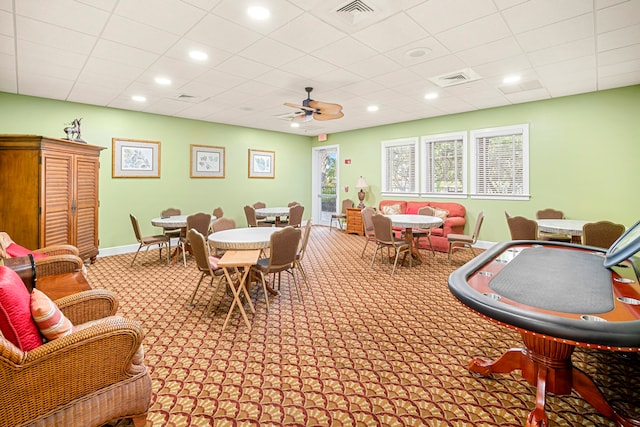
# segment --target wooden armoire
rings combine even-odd
[[[98,191],[100,151],[105,148],[84,143],[33,135],[0,135],[0,231],[6,231],[15,242],[32,250],[56,244],[71,244],[79,248],[81,258],[94,260],[98,253],[98,212],[99,204]]]

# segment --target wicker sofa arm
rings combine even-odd
[[[75,325],[81,324],[106,317],[115,315],[118,308],[119,303],[114,293],[108,290],[102,289],[94,289],[66,296],[55,301],[56,304],[67,318]]]
[[[66,244],[61,244],[57,245],[52,245],[34,250],[33,252],[48,255],[48,256],[69,254],[79,256],[79,252],[78,248],[72,245]]]
[[[36,270],[36,277],[41,277],[58,274],[71,273],[78,271],[84,271],[84,265],[82,259],[75,255],[69,254],[63,254],[59,255],[55,255],[35,260]]]
[[[66,403],[119,383],[134,380],[141,375],[146,375],[146,369],[140,357],[135,357],[143,339],[143,332],[140,323],[115,316],[84,324],[78,331],[47,343],[25,354],[13,346],[13,354],[7,354],[9,346],[1,346],[6,349],[0,356],[0,381],[3,385],[3,391],[0,395],[0,407],[2,407],[2,418],[6,418],[13,425],[36,418],[66,404]]]

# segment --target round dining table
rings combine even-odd
[[[581,243],[581,239],[583,226],[592,221],[571,219],[538,219],[537,222],[539,231],[556,234],[562,234],[571,235],[573,243]]]
[[[276,227],[279,226],[281,217],[288,217],[290,213],[290,207],[266,207],[264,208],[259,208],[255,209],[256,216],[261,217],[275,217],[275,223]]]
[[[207,237],[211,247],[223,250],[245,250],[266,249],[270,247],[270,238],[273,233],[282,230],[281,228],[271,227],[249,227],[245,228],[239,228],[223,230],[213,233]],[[278,291],[274,289],[267,283],[266,287],[268,292],[274,295],[279,295]]]
[[[428,229],[442,225],[443,221],[442,219],[434,216],[409,214],[390,214],[392,215],[385,215],[390,218],[393,226],[400,227],[405,227],[405,239],[411,248],[413,258],[420,262],[423,261],[421,254],[415,244],[413,233],[413,228]]]
[[[170,229],[175,228],[181,228],[181,236],[186,236],[187,218],[188,215],[173,215],[175,216],[153,218],[150,223],[154,226]],[[172,255],[172,259],[171,263],[174,264],[177,260],[181,254],[181,247],[179,244],[176,249]],[[213,223],[217,218],[212,215],[211,218],[211,223]],[[187,242],[186,249],[190,253],[190,247]]]

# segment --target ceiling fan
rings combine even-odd
[[[321,121],[337,119],[343,117],[342,106],[338,104],[312,100],[309,95],[313,89],[312,87],[306,87],[307,99],[303,100],[301,105],[286,102],[284,105],[302,110],[293,115],[292,121],[297,122],[305,122],[313,119]]]

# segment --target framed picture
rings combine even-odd
[[[160,142],[156,141],[135,140],[131,139],[112,138],[112,178],[160,178]]]
[[[220,147],[199,145],[191,144],[191,155],[190,178],[225,178],[225,147]]]
[[[248,174],[249,178],[275,178],[275,151],[261,150],[255,150],[249,149],[249,156],[248,163],[249,161]]]

